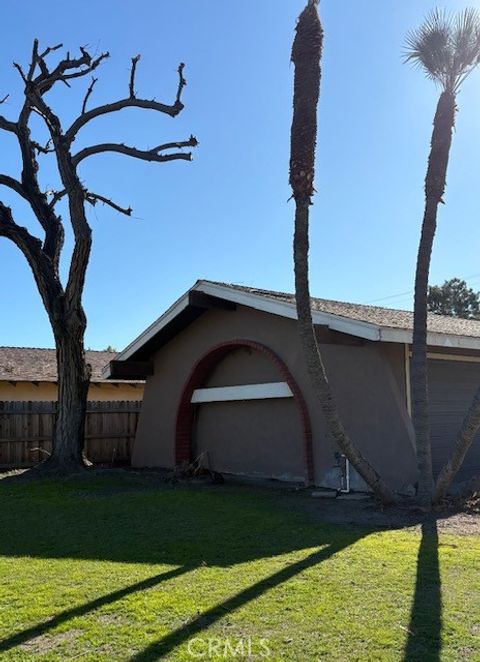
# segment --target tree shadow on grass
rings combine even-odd
[[[0,641],[0,653],[4,653],[37,637],[45,634],[62,624],[72,619],[86,615],[102,607],[122,599],[133,593],[147,590],[171,579],[175,578],[192,570],[194,568],[180,567],[151,577],[121,589],[97,598],[89,602],[61,612],[52,618],[46,621],[35,625]]]
[[[39,482],[20,485],[8,484],[0,479],[0,556],[58,559],[64,558],[193,567],[201,565],[223,567],[328,544],[330,536],[337,537],[338,528],[332,525],[315,524],[301,509],[295,496],[266,489],[241,488],[234,486],[206,487],[139,486],[134,483],[110,481],[104,477],[96,481]]]
[[[303,559],[290,564],[213,607],[136,655],[133,660],[151,660],[168,653],[197,633],[310,567],[315,566],[369,534],[371,530],[314,523],[287,498],[275,491],[231,487],[211,488],[162,488],[127,492],[106,489],[107,483],[103,479],[100,487],[95,483],[62,485],[38,484],[18,486],[0,485],[0,499],[3,505],[0,515],[0,556],[23,556],[44,559],[69,558],[170,565],[176,568],[96,598],[80,606],[64,610],[48,620],[13,634],[0,643],[0,651],[4,652],[44,634],[76,617],[84,616],[100,608],[184,574],[203,564],[225,568],[236,564],[313,548],[318,550]]]
[[[191,638],[198,634],[229,614],[234,612],[254,600],[258,598],[271,589],[289,580],[306,569],[314,566],[328,559],[341,550],[355,543],[364,536],[353,534],[339,542],[333,542],[320,550],[299,561],[292,564],[256,583],[223,602],[218,604],[204,612],[191,621],[158,640],[139,653],[130,658],[131,662],[146,662],[163,658]]]
[[[301,572],[322,562],[361,539],[364,536],[360,532],[342,536],[339,540],[329,543],[304,559],[291,564],[270,576],[257,582],[225,601],[214,606],[183,626],[162,638],[131,658],[134,662],[145,662],[163,657],[192,637],[241,607],[258,598],[271,589],[289,580]],[[184,566],[159,574],[105,595],[77,607],[63,611],[47,621],[35,625],[0,641],[0,653],[4,653],[35,638],[46,634],[58,626],[75,618],[84,616],[100,608],[122,599],[131,594],[149,589],[194,570],[196,568]]]
[[[441,584],[438,549],[438,534],[436,521],[422,524],[422,537],[418,553],[416,583],[404,656],[404,662],[439,662],[441,653],[442,613]]]

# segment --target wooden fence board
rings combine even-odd
[[[52,450],[51,440],[54,427],[57,403],[48,401],[0,401],[0,468],[9,469],[33,466],[46,457]],[[141,407],[141,401],[90,401],[87,406],[85,437],[85,452],[91,462],[105,464],[130,462],[133,445]]]

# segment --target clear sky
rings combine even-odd
[[[79,137],[78,146],[108,140],[146,147],[195,134],[200,142],[194,161],[159,164],[134,161],[120,155],[98,155],[81,164],[81,175],[88,187],[135,209],[131,220],[99,205],[89,213],[94,233],[94,246],[84,298],[89,322],[86,343],[90,348],[124,347],[199,277],[287,291],[293,291],[291,248],[293,210],[288,183],[289,134],[293,69],[288,61],[295,22],[304,0],[83,0],[79,3],[2,0],[2,39],[0,43],[0,96],[11,93],[1,112],[13,118],[21,98],[21,86],[11,61],[27,62],[34,36],[45,46],[62,42],[72,51],[80,45],[111,51],[90,103],[97,104],[126,96],[131,55],[142,54],[137,81],[138,94],[170,103],[175,98],[177,63],[186,62],[185,111],[175,120],[149,111],[127,110],[96,122]],[[401,63],[404,36],[434,5],[424,0],[321,0],[321,11],[325,34],[316,181],[318,192],[312,212],[311,284],[315,296],[410,308],[414,266],[423,206],[423,181],[437,90],[422,74]],[[480,74],[468,79],[461,94],[447,190],[434,251],[430,282],[438,283],[453,276],[468,277],[470,284],[480,290],[480,166]],[[0,345],[52,346],[51,331],[29,270],[17,248],[0,239]],[[49,98],[66,126],[78,112],[88,80],[81,80],[70,90],[63,88]],[[0,137],[1,170],[18,174],[17,154],[10,138]],[[55,172],[44,157],[43,183],[55,187]],[[18,222],[35,228],[26,208],[15,204]],[[464,2],[448,0],[448,9],[463,9]],[[2,200],[14,202],[3,190]]]

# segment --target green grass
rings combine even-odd
[[[300,495],[228,485],[213,487],[196,486],[170,487],[128,476],[87,476],[81,479],[21,484],[0,480],[0,660],[145,660],[246,659],[251,646],[251,659],[290,660],[480,660],[480,539],[401,531],[371,531],[351,525],[327,525],[315,520],[315,502]],[[193,657],[188,651],[204,653],[210,638],[213,656]]]

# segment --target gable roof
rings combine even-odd
[[[369,305],[352,303],[316,298],[311,298],[312,311],[327,313],[352,320],[362,321],[381,327],[386,327],[394,329],[413,330],[413,311],[401,310]],[[450,334],[458,336],[469,336],[473,338],[480,338],[480,320],[454,318],[450,316],[428,313],[428,330],[435,333]],[[260,289],[237,285],[227,285],[219,282],[209,281],[215,285],[230,288],[250,294],[285,302],[295,306],[295,298],[293,294]]]
[[[56,354],[55,349],[14,347],[0,347],[0,380],[8,381],[57,382]],[[102,370],[116,356],[116,352],[86,350],[86,361],[92,366],[92,376],[91,381],[95,383],[107,381],[102,377]]]
[[[190,306],[190,293],[199,291],[205,295],[287,318],[297,319],[294,294],[205,280],[199,280],[161,316],[116,357],[116,361],[124,361],[141,357],[142,351],[151,346],[155,339],[170,326],[177,322]],[[409,311],[316,298],[311,298],[314,324],[328,327],[329,329],[372,341],[403,343],[412,343],[413,313]],[[428,314],[428,344],[432,346],[480,350],[480,321],[468,320],[433,314]],[[108,366],[104,372],[105,377],[109,375]]]

